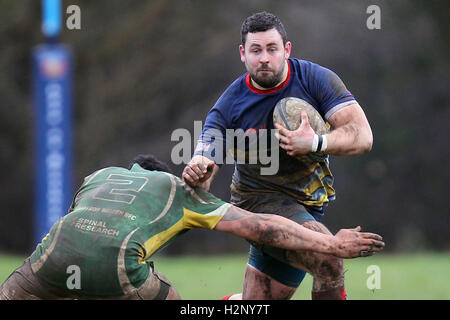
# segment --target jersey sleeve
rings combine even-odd
[[[355,102],[355,98],[354,97],[337,74],[330,70],[319,65],[311,63],[308,79],[309,89],[311,94],[317,102],[319,106],[319,110],[322,115],[327,120],[337,111]]]
[[[226,129],[231,128],[232,126],[231,112],[234,102],[234,94],[236,83],[235,82],[225,91],[207,115],[202,132],[198,140],[194,155],[202,155],[212,160],[220,167],[225,162],[226,154]]]
[[[218,198],[201,188],[192,188],[180,180],[179,179],[181,185],[182,185],[184,197],[183,206],[183,213],[184,225],[186,229],[202,228],[207,229],[213,229],[226,213],[232,205]]]
[[[213,108],[208,114],[206,118],[204,127],[200,136],[197,142],[197,145],[194,152],[194,155],[201,155],[208,158],[212,160],[220,167],[224,162],[225,141],[226,123],[223,114],[217,108]]]

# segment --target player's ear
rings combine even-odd
[[[239,49],[241,61],[243,63],[245,63],[246,59],[245,58],[245,49],[243,45],[241,45],[243,44],[239,45]]]
[[[285,53],[285,59],[288,59],[289,58],[291,53],[292,45],[290,41],[287,41],[284,47]]]

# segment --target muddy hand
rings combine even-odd
[[[201,156],[197,156],[192,158],[183,171],[182,176],[186,183],[192,187],[196,187],[204,182],[211,176],[214,166],[214,162],[208,159],[207,158],[205,162],[205,158]]]
[[[338,240],[336,256],[343,258],[351,258],[371,256],[376,252],[380,251],[384,248],[385,244],[382,240],[382,237],[378,234],[366,232],[360,232],[362,227],[358,226],[357,228],[351,229],[341,229],[335,236]]]
[[[301,119],[302,121],[299,127],[295,131],[290,131],[279,124],[275,124],[275,128],[279,131],[274,135],[279,139],[280,147],[284,149],[288,155],[293,156],[305,154],[311,152],[315,132],[314,131],[311,126],[306,112],[303,110],[301,113]]]

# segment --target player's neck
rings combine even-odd
[[[252,86],[259,90],[270,90],[275,88],[279,86],[286,81],[288,75],[289,69],[289,67],[287,59],[286,58],[285,63],[282,77],[281,79],[274,87],[268,88],[263,87],[258,84],[251,78],[250,79]]]

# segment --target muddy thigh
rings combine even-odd
[[[244,279],[245,279],[243,287],[243,299],[246,300],[250,299],[253,300],[287,300],[291,298],[295,292],[296,288],[285,285],[277,281],[250,265],[247,266]]]

